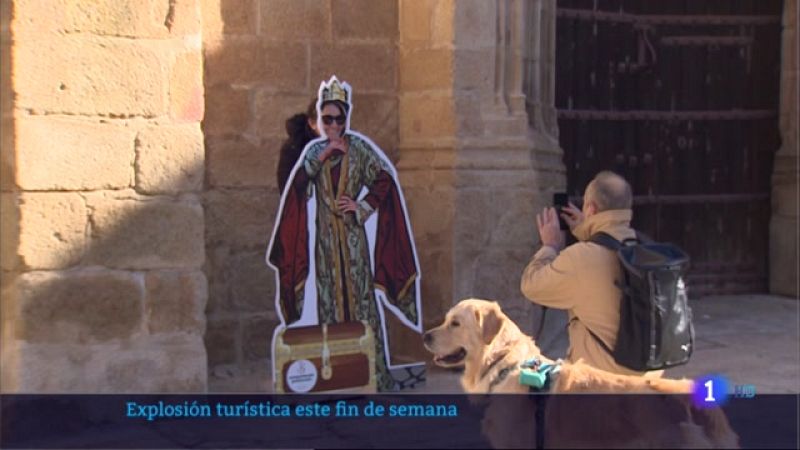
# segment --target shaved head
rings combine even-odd
[[[584,203],[593,202],[596,206],[598,212],[609,210],[622,209],[631,209],[633,197],[631,187],[624,178],[610,171],[602,171],[596,175],[587,187],[584,196]]]

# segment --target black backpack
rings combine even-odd
[[[589,240],[615,252],[620,262],[624,279],[619,285],[623,294],[620,309],[620,322],[615,346],[612,351],[592,330],[588,331],[602,348],[610,354],[618,364],[636,371],[658,370],[687,363],[692,353],[694,345],[694,333],[684,280],[684,276],[689,264],[689,256],[679,248],[671,244],[651,242],[638,233],[636,238],[620,242],[602,231],[592,236]]]

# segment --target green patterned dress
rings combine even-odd
[[[375,288],[371,266],[371,256],[364,225],[375,209],[366,198],[358,202],[358,210],[354,213],[341,213],[336,206],[337,199],[344,195],[356,200],[363,188],[367,188],[373,204],[380,204],[386,191],[386,182],[391,183],[390,171],[385,162],[366,141],[348,133],[349,149],[346,155],[336,154],[321,164],[319,157],[328,141],[315,142],[308,150],[303,163],[306,174],[310,180],[307,187],[310,196],[312,187],[316,194],[316,211],[315,274],[319,323],[335,323],[354,320],[365,320],[372,328],[375,338],[377,388],[381,391],[393,390],[395,383],[388,369],[384,349],[383,332],[375,298]],[[406,317],[416,317],[415,284],[412,279],[407,289],[403,292],[398,306]],[[302,292],[298,292],[298,298],[303,298]]]

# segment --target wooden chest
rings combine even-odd
[[[282,329],[276,337],[274,374],[277,393],[326,392],[344,390],[371,393],[376,391],[375,368],[375,344],[372,330],[365,322],[346,322],[344,323]]]

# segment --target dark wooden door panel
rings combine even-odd
[[[778,0],[558,0],[556,102],[570,194],[578,199],[589,180],[600,170],[609,169],[627,177],[635,192],[634,226],[661,240],[675,242],[688,250],[693,262],[689,280],[694,295],[729,292],[760,292],[766,290],[770,179],[774,152],[779,146],[777,116],[780,61],[780,27],[782,2]]]

